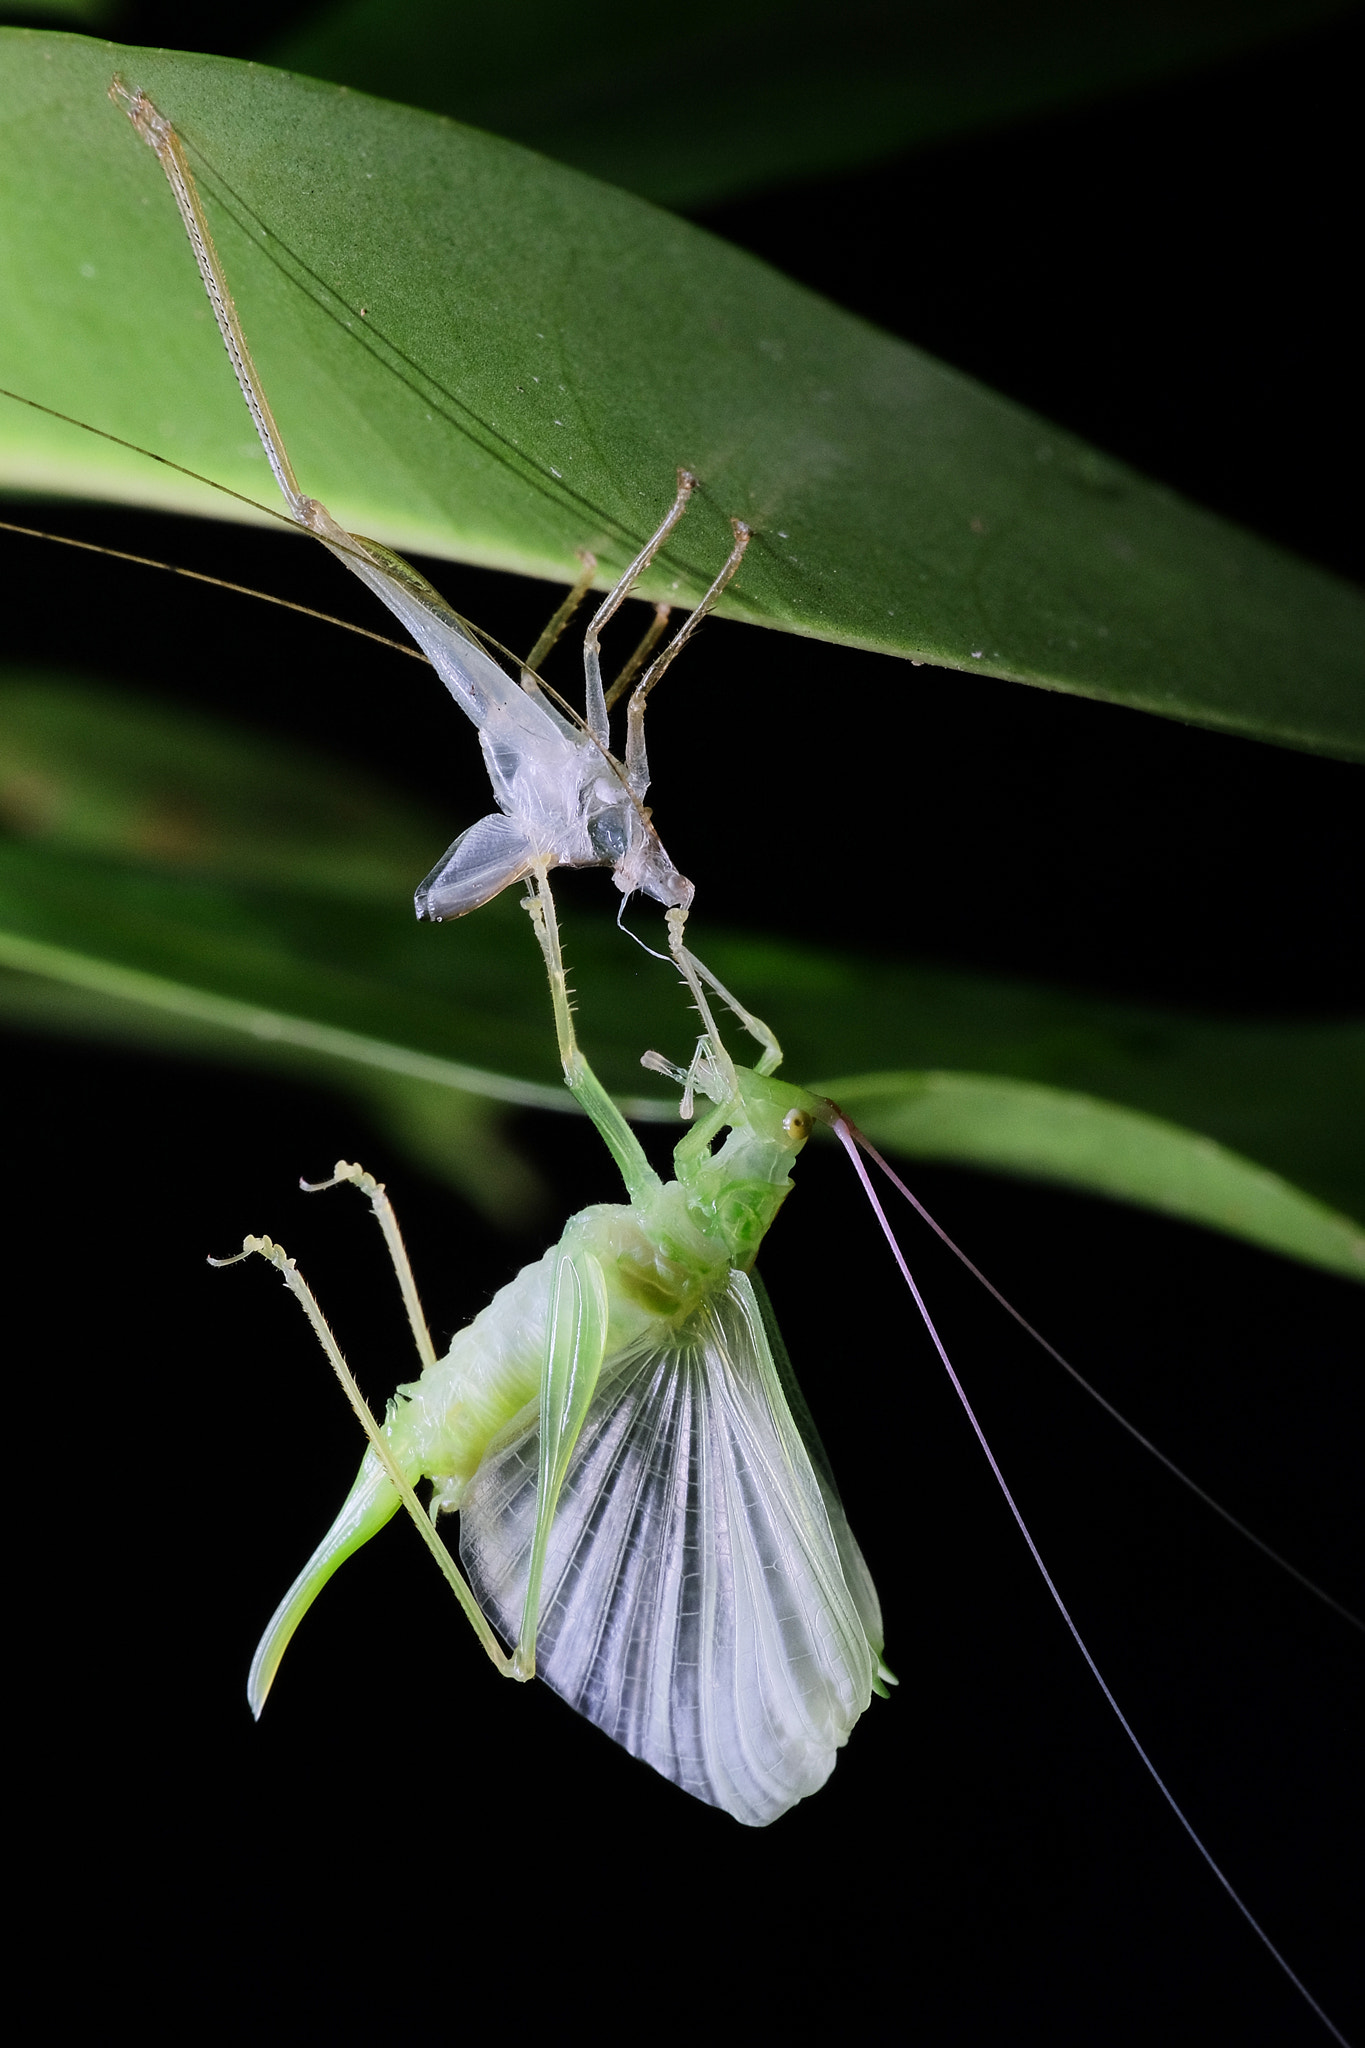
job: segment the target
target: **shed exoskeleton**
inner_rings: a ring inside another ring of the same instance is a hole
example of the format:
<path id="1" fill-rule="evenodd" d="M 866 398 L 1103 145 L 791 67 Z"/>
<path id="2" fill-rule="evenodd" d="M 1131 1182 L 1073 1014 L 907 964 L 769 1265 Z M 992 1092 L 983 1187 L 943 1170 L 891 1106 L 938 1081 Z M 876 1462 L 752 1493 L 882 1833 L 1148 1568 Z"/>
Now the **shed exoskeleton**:
<path id="1" fill-rule="evenodd" d="M 644 731 L 645 704 L 655 685 L 733 578 L 752 535 L 745 522 L 732 518 L 733 548 L 700 601 L 630 690 L 623 761 L 611 753 L 609 711 L 653 650 L 669 610 L 658 606 L 656 620 L 610 691 L 603 686 L 599 636 L 683 517 L 698 480 L 680 467 L 673 504 L 598 607 L 584 640 L 585 710 L 581 718 L 548 694 L 534 672 L 589 586 L 597 563 L 587 555 L 585 572 L 515 678 L 507 675 L 469 627 L 420 573 L 384 545 L 341 527 L 322 503 L 302 492 L 241 327 L 181 138 L 146 95 L 115 78 L 109 93 L 159 160 L 171 187 L 237 382 L 291 517 L 359 578 L 405 626 L 477 730 L 498 809 L 462 832 L 416 890 L 417 915 L 437 922 L 462 916 L 544 866 L 608 866 L 624 896 L 640 890 L 678 915 L 669 927 L 676 944 L 695 890 L 667 855 L 645 805 L 650 779 Z"/>

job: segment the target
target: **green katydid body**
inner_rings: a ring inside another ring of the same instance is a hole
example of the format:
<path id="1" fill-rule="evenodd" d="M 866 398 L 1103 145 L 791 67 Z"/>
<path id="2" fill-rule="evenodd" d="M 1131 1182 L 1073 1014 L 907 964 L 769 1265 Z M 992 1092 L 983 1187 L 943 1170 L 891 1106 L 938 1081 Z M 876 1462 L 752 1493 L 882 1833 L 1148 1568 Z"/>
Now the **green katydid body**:
<path id="1" fill-rule="evenodd" d="M 405 1481 L 432 1480 L 431 1515 L 461 1511 L 461 1557 L 481 1610 L 517 1649 L 511 1674 L 542 1677 L 598 1725 L 686 1789 L 753 1825 L 765 1823 L 820 1786 L 880 1678 L 881 1626 L 875 1591 L 810 1431 L 795 1421 L 749 1267 L 791 1184 L 788 1171 L 827 1104 L 768 1075 L 712 1058 L 702 1084 L 719 1099 L 676 1148 L 673 1180 L 657 1176 L 574 1045 L 566 1048 L 565 1072 L 623 1167 L 630 1201 L 591 1207 L 571 1219 L 556 1247 L 520 1273 L 389 1406 L 381 1434 Z M 250 1686 L 257 1711 L 295 1625 L 337 1566 L 392 1518 L 403 1497 L 373 1446 L 338 1517 L 275 1615 L 258 1652 Z M 543 880 L 536 921 L 554 984 L 561 975 Z"/>

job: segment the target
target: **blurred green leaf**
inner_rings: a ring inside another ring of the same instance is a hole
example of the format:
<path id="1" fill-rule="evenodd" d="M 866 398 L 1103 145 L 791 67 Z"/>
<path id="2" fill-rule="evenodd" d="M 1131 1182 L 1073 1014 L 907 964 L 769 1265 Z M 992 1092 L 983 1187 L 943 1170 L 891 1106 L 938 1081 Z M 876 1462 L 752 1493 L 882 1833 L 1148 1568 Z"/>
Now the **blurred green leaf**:
<path id="1" fill-rule="evenodd" d="M 0 1012 L 42 1027 L 119 1036 L 187 1053 L 255 1059 L 357 1088 L 403 1143 L 495 1214 L 508 1215 L 533 1196 L 532 1177 L 497 1132 L 497 1104 L 571 1107 L 559 1079 L 539 956 L 512 894 L 439 931 L 406 916 L 412 886 L 442 849 L 445 831 L 354 775 L 276 743 L 57 680 L 27 679 L 0 690 L 0 812 L 15 834 L 0 849 Z M 791 1077 L 836 1096 L 873 1136 L 894 1149 L 1051 1180 L 1148 1205 L 1362 1279 L 1362 1231 L 1323 1202 L 1365 1206 L 1359 1106 L 1365 1091 L 1365 1031 L 1348 1025 L 1243 1024 L 1188 1018 L 954 971 L 856 960 L 810 947 L 706 931 L 707 962 L 781 1030 Z M 668 963 L 652 964 L 605 920 L 567 917 L 583 1041 L 604 1079 L 636 1115 L 673 1121 L 677 1096 L 654 1091 L 637 1063 L 646 1046 L 686 1060 L 691 1024 Z M 371 820 L 375 853 L 367 865 L 349 852 L 356 818 Z"/>
<path id="2" fill-rule="evenodd" d="M 104 93 L 116 67 L 180 122 L 197 156 L 232 285 L 300 476 L 349 525 L 398 545 L 569 580 L 577 547 L 592 545 L 609 576 L 657 520 L 681 460 L 707 485 L 649 586 L 653 595 L 694 595 L 724 556 L 731 512 L 759 529 L 725 608 L 753 622 L 1100 698 L 1312 750 L 1365 759 L 1365 601 L 1359 593 L 1183 503 L 1015 406 L 829 306 L 685 223 L 497 139 L 337 88 L 213 58 L 127 50 L 38 31 L 0 33 L 0 382 L 265 499 L 272 488 L 218 343 L 162 173 Z M 202 487 L 6 400 L 0 403 L 0 483 L 222 512 Z"/>
<path id="3" fill-rule="evenodd" d="M 44 17 L 65 21 L 89 29 L 111 25 L 118 11 L 118 0 L 21 0 L 19 5 L 0 8 L 0 12 L 6 15 L 14 13 L 29 19 Z"/>
<path id="4" fill-rule="evenodd" d="M 871 1138 L 886 1149 L 923 1159 L 973 1165 L 1036 1179 L 1049 1179 L 1162 1211 L 1365 1281 L 1365 1228 L 1204 1135 L 1091 1097 L 989 1075 L 939 1073 L 863 1075 L 832 1083 L 830 1093 Z"/>
<path id="5" fill-rule="evenodd" d="M 0 681 L 0 825 L 17 835 L 120 859 L 251 883 L 276 883 L 390 905 L 410 888 L 414 867 L 429 866 L 444 826 L 339 764 L 176 707 L 175 711 L 100 687 L 38 676 Z"/>
<path id="6" fill-rule="evenodd" d="M 1047 109 L 1212 59 L 1339 13 L 1344 0 L 1191 0 L 1178 7 L 1137 0 L 938 0 L 852 0 L 834 12 L 820 0 L 694 0 L 682 16 L 616 0 L 568 9 L 556 0 L 503 0 L 497 8 L 460 0 L 352 0 L 321 12 L 260 52 L 272 64 L 468 121 L 661 204 L 692 208 L 763 185 L 849 168 L 911 145 Z"/>

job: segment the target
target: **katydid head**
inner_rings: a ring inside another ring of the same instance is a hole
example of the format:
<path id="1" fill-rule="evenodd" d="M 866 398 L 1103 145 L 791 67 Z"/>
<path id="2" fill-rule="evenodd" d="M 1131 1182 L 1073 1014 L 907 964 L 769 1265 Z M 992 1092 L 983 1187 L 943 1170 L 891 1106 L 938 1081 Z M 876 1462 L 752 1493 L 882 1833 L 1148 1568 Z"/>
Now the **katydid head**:
<path id="1" fill-rule="evenodd" d="M 833 1107 L 799 1087 L 743 1067 L 732 1067 L 734 1086 L 675 1148 L 675 1173 L 687 1194 L 689 1211 L 710 1231 L 721 1236 L 731 1265 L 746 1271 L 755 1261 L 763 1239 L 791 1188 L 790 1169 L 818 1122 L 832 1122 Z"/>

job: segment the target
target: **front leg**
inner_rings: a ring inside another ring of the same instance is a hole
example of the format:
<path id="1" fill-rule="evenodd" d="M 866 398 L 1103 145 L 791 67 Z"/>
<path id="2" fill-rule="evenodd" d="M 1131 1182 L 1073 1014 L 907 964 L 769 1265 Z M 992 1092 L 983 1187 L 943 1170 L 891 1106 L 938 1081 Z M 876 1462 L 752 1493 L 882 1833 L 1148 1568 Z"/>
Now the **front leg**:
<path id="1" fill-rule="evenodd" d="M 627 707 L 627 735 L 624 762 L 628 787 L 640 802 L 647 793 L 650 780 L 644 734 L 645 707 L 649 696 L 665 672 L 721 596 L 738 569 L 752 536 L 752 529 L 743 520 L 731 518 L 734 545 L 722 568 L 698 604 L 632 691 Z"/>
<path id="2" fill-rule="evenodd" d="M 686 511 L 689 499 L 697 486 L 697 479 L 681 467 L 677 474 L 677 490 L 673 504 L 656 530 L 629 565 L 595 612 L 584 638 L 584 661 L 587 728 L 604 750 L 609 746 L 608 709 L 601 673 L 600 635 Z"/>

